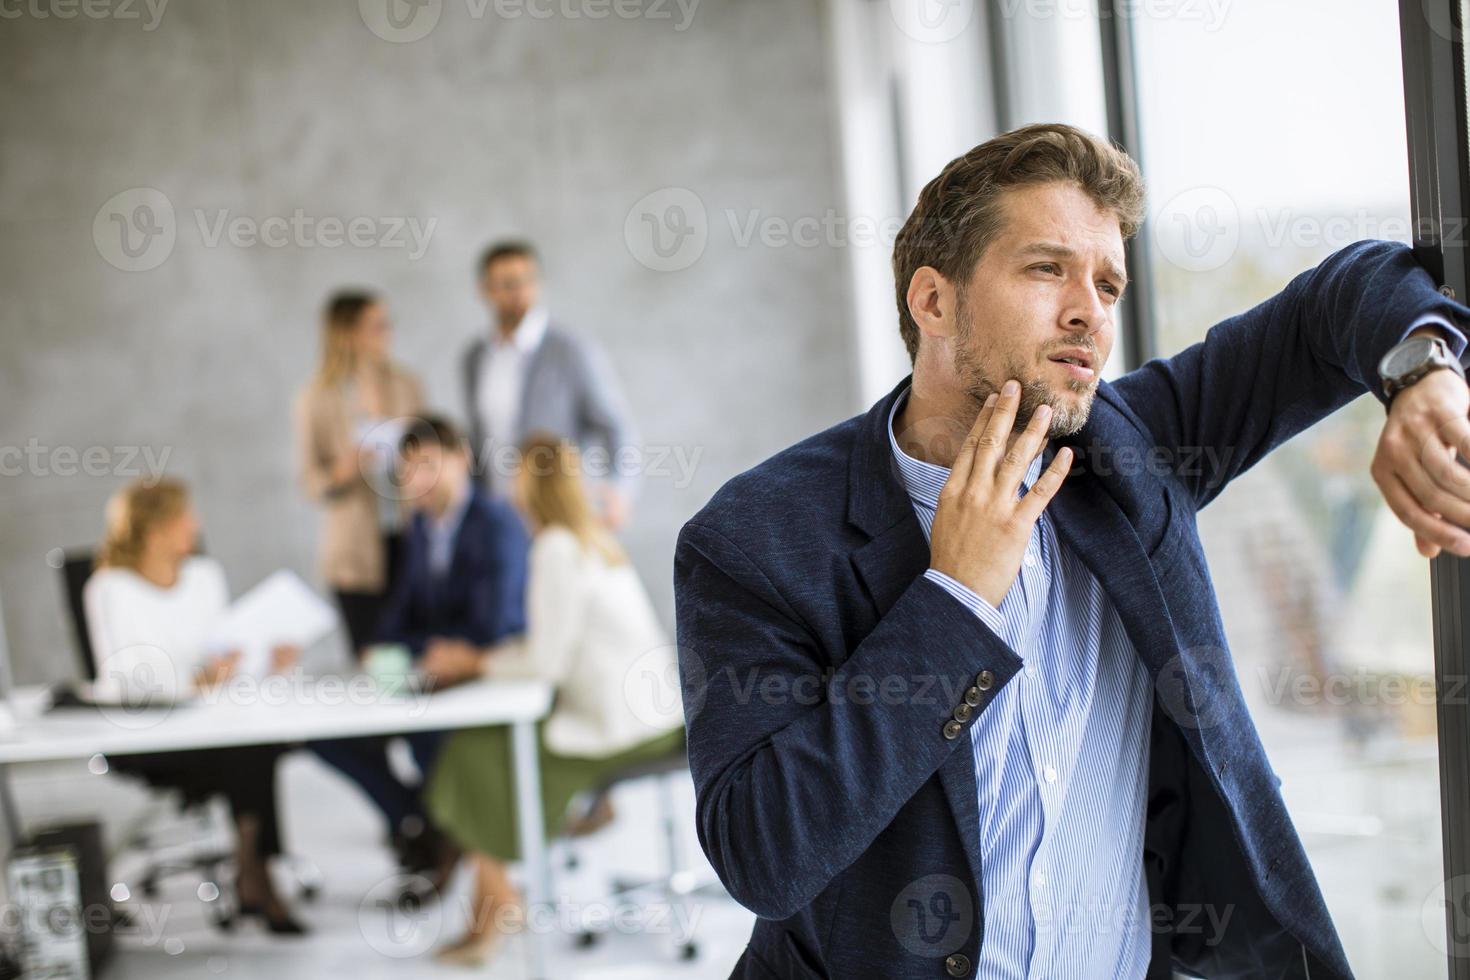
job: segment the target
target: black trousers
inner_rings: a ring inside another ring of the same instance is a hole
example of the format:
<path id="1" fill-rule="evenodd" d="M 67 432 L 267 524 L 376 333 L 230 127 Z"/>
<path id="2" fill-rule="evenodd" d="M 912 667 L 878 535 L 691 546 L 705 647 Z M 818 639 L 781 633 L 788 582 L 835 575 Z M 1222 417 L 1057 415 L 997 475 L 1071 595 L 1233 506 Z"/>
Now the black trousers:
<path id="1" fill-rule="evenodd" d="M 259 827 L 257 850 L 260 857 L 268 858 L 282 853 L 275 778 L 278 759 L 288 748 L 279 744 L 192 750 L 186 751 L 108 756 L 110 766 L 123 773 L 142 778 L 153 786 L 181 791 L 189 802 L 201 802 L 215 796 L 225 797 L 237 822 L 241 816 L 255 817 Z"/>
<path id="2" fill-rule="evenodd" d="M 389 597 L 398 578 L 403 535 L 397 532 L 383 535 L 386 561 L 385 590 L 378 592 L 333 590 L 342 615 L 354 656 L 360 656 L 363 650 L 375 642 L 378 625 Z"/>

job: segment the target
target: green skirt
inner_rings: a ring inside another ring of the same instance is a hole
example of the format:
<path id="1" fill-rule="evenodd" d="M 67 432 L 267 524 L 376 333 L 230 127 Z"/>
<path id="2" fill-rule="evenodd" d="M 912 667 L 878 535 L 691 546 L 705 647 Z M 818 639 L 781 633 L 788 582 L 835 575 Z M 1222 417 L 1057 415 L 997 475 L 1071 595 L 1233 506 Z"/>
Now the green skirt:
<path id="1" fill-rule="evenodd" d="M 510 726 L 496 726 L 462 730 L 451 734 L 443 744 L 426 788 L 425 801 L 431 819 L 462 848 L 508 862 L 520 859 Z M 672 754 L 683 747 L 685 734 L 682 726 L 606 758 L 563 757 L 546 747 L 543 723 L 536 725 L 546 838 L 559 835 L 568 805 L 577 794 L 594 788 L 626 766 Z"/>

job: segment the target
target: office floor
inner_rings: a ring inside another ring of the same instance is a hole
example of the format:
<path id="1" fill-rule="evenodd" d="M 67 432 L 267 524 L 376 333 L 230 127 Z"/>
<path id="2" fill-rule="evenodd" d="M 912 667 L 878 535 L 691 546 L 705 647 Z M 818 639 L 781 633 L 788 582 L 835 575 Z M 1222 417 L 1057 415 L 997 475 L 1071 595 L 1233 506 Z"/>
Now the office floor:
<path id="1" fill-rule="evenodd" d="M 514 943 L 483 971 L 438 966 L 427 953 L 458 933 L 467 907 L 467 882 L 460 877 L 446 902 L 420 917 L 390 917 L 379 903 L 394 878 L 374 815 L 338 775 L 302 752 L 287 758 L 281 775 L 288 847 L 293 853 L 312 857 L 324 877 L 324 894 L 298 908 L 314 932 L 307 940 L 273 940 L 252 924 L 225 936 L 208 927 L 189 885 L 169 889 L 123 946 L 102 980 L 183 980 L 190 977 L 265 980 L 351 976 L 355 979 L 478 976 L 509 980 L 526 976 L 522 949 Z M 1256 714 L 1287 798 L 1357 975 L 1366 979 L 1445 976 L 1439 907 L 1430 895 L 1438 876 L 1437 775 L 1431 747 L 1376 760 L 1345 752 L 1336 726 L 1321 719 L 1292 717 L 1256 705 Z M 678 962 L 672 951 L 682 927 L 667 911 L 651 910 L 641 922 L 624 920 L 590 951 L 575 950 L 564 931 L 548 935 L 549 974 L 561 980 L 653 980 L 726 976 L 743 948 L 754 917 L 725 897 L 699 897 L 689 918 L 703 955 L 695 963 Z M 634 871 L 657 864 L 659 844 L 653 788 L 634 786 L 616 794 L 618 821 L 580 846 L 581 867 L 556 879 L 556 893 L 593 899 L 607 871 Z M 26 818 L 85 819 L 136 811 L 143 795 L 122 778 L 93 776 L 77 765 L 20 767 L 14 777 Z M 692 788 L 684 785 L 676 799 L 685 828 L 692 824 Z M 698 868 L 708 870 L 691 837 L 685 849 Z M 113 876 L 127 878 L 125 864 Z"/>
<path id="2" fill-rule="evenodd" d="M 187 977 L 274 980 L 350 976 L 356 979 L 475 975 L 507 980 L 527 976 L 522 945 L 513 940 L 495 960 L 479 971 L 436 964 L 427 953 L 460 933 L 468 905 L 468 877 L 461 872 L 447 901 L 415 915 L 392 914 L 378 901 L 392 889 L 395 871 L 377 842 L 380 832 L 373 815 L 356 797 L 355 790 L 308 754 L 297 753 L 286 759 L 281 776 L 288 848 L 293 854 L 311 855 L 324 878 L 324 891 L 314 902 L 297 907 L 314 932 L 307 939 L 273 939 L 253 923 L 225 936 L 206 925 L 201 906 L 183 878 L 140 916 L 137 935 L 129 937 L 102 980 L 182 980 Z M 681 922 L 671 910 L 650 908 L 639 917 L 620 918 L 592 950 L 575 950 L 567 934 L 554 930 L 547 935 L 548 975 L 577 980 L 646 980 L 727 976 L 747 940 L 754 917 L 719 892 L 694 898 Z M 605 873 L 657 867 L 662 839 L 648 829 L 657 826 L 656 797 L 650 785 L 620 789 L 614 803 L 620 819 L 579 847 L 580 864 L 574 872 L 558 871 L 553 891 L 568 897 L 557 917 L 570 917 L 574 902 L 594 916 L 606 908 L 594 899 Z M 694 963 L 677 960 L 674 940 L 690 927 L 702 953 Z M 692 786 L 676 797 L 685 826 L 691 826 Z M 692 839 L 686 849 L 707 870 Z"/>
<path id="3" fill-rule="evenodd" d="M 475 975 L 510 980 L 526 976 L 521 947 L 514 945 L 479 972 L 441 966 L 419 950 L 436 947 L 460 930 L 469 895 L 462 875 L 446 904 L 419 917 L 392 917 L 378 904 L 394 872 L 375 840 L 378 831 L 371 813 L 355 799 L 355 791 L 309 755 L 290 756 L 282 772 L 291 851 L 313 856 L 325 879 L 325 893 L 299 910 L 315 931 L 309 940 L 275 941 L 253 925 L 227 937 L 205 926 L 200 906 L 186 888 L 166 896 L 169 916 L 158 939 L 131 938 L 103 980 L 180 980 L 198 978 L 265 980 L 351 976 L 358 980 Z M 1336 741 L 1329 724 L 1277 717 L 1266 723 L 1274 743 L 1294 746 L 1274 754 L 1320 881 L 1356 972 L 1364 978 L 1444 976 L 1443 953 L 1433 943 L 1434 916 L 1425 921 L 1425 892 L 1436 878 L 1437 854 L 1395 840 L 1409 830 L 1385 811 L 1390 802 L 1432 799 L 1437 790 L 1432 760 L 1409 759 L 1382 766 L 1332 756 Z M 689 919 L 703 955 L 695 963 L 679 963 L 672 950 L 683 927 L 671 914 L 655 912 L 608 934 L 593 950 L 577 951 L 562 931 L 547 936 L 549 976 L 574 980 L 654 980 L 727 976 L 749 934 L 754 917 L 724 896 L 695 898 Z M 557 877 L 556 893 L 590 898 L 607 872 L 654 866 L 659 854 L 654 793 L 646 786 L 622 790 L 615 800 L 620 820 L 579 847 L 580 868 Z M 1381 832 L 1359 834 L 1335 825 L 1324 834 L 1323 814 L 1377 812 L 1388 818 Z M 686 788 L 677 801 L 689 827 L 693 791 Z M 693 841 L 686 840 L 692 859 L 708 870 Z M 1413 829 L 1432 838 L 1434 825 Z"/>

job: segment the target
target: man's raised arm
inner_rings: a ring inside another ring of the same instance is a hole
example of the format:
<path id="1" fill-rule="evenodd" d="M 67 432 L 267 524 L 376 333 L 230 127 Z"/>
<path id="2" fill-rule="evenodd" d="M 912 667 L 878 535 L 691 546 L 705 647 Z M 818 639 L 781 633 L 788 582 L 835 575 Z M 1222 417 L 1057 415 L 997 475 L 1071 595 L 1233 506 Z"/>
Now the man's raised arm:
<path id="1" fill-rule="evenodd" d="M 1378 362 L 1389 349 L 1425 323 L 1440 323 L 1456 357 L 1465 354 L 1464 331 L 1470 331 L 1470 309 L 1444 296 L 1407 246 L 1382 240 L 1351 244 L 1292 280 L 1280 293 L 1210 329 L 1203 340 L 1170 357 L 1153 359 L 1118 380 L 1113 386 L 1149 428 L 1158 446 L 1200 463 L 1177 470 L 1200 508 L 1211 501 L 1230 482 L 1282 443 L 1367 391 L 1386 404 L 1377 373 Z"/>

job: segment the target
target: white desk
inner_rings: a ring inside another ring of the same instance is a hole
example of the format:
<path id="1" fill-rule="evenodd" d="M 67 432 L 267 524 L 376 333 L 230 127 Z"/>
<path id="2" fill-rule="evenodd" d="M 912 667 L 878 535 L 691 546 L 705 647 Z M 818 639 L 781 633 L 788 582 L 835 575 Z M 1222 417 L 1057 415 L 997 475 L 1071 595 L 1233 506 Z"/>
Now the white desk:
<path id="1" fill-rule="evenodd" d="M 474 681 L 433 695 L 407 695 L 401 698 L 362 697 L 363 681 L 324 679 L 316 683 L 282 688 L 273 695 L 269 687 L 260 687 L 240 704 L 227 698 L 140 711 L 82 708 L 42 712 L 46 695 L 42 688 L 17 688 L 10 700 L 18 722 L 13 729 L 0 730 L 0 800 L 12 845 L 20 839 L 20 826 L 9 783 L 9 767 L 13 764 L 88 758 L 97 755 L 187 750 L 452 729 L 502 724 L 511 726 L 518 828 L 525 864 L 528 908 L 534 909 L 550 899 L 535 724 L 550 712 L 553 689 L 546 683 Z M 544 979 L 544 937 L 532 928 L 526 930 L 533 978 Z"/>

